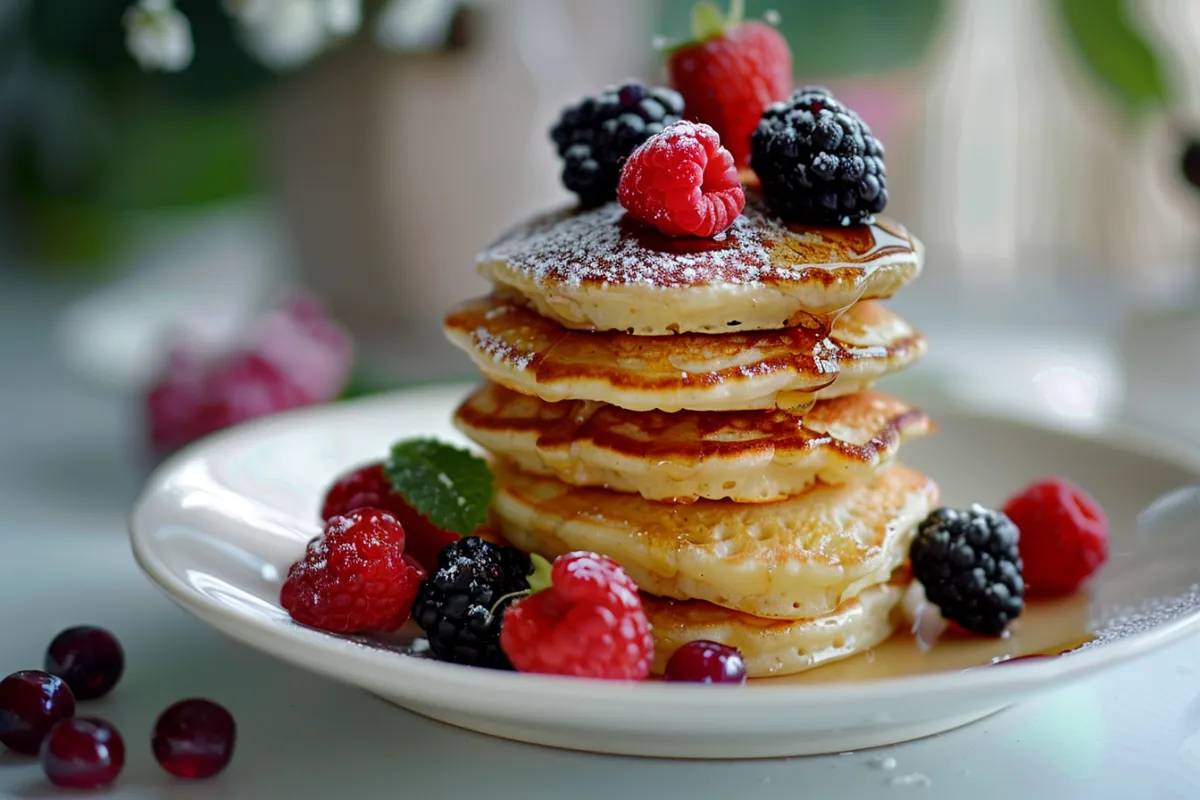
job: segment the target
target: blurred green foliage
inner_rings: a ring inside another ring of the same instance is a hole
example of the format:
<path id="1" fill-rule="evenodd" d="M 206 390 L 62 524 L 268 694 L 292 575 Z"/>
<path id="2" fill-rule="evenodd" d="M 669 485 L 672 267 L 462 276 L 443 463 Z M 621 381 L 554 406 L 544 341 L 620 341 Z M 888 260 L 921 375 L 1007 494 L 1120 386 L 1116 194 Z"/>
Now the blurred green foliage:
<path id="1" fill-rule="evenodd" d="M 181 73 L 144 73 L 125 51 L 122 18 L 131 0 L 0 0 L 13 5 L 0 23 L 0 199 L 10 212 L 3 228 L 41 266 L 72 277 L 104 275 L 119 247 L 130 212 L 191 207 L 244 195 L 258 187 L 252 107 L 254 90 L 276 77 L 251 58 L 238 43 L 232 23 L 219 0 L 177 0 L 190 22 L 196 51 L 193 63 Z"/>
<path id="2" fill-rule="evenodd" d="M 138 211 L 186 208 L 241 196 L 260 187 L 254 112 L 256 90 L 278 78 L 244 50 L 221 0 L 175 0 L 190 22 L 196 57 L 185 71 L 169 74 L 142 72 L 125 51 L 122 17 L 133 0 L 0 0 L 0 238 L 16 238 L 36 262 L 76 276 L 112 265 L 129 215 Z M 761 17 L 770 9 L 780 12 L 780 28 L 792 46 L 796 76 L 801 80 L 851 75 L 873 75 L 921 63 L 952 0 L 746 0 L 746 17 Z M 1158 54 L 1130 22 L 1128 0 L 1053 0 L 1044 7 L 1089 71 L 1121 107 L 1134 114 L 1164 108 L 1171 98 Z M 672 39 L 687 38 L 693 0 L 657 0 L 654 30 Z"/>
<path id="3" fill-rule="evenodd" d="M 1122 108 L 1134 115 L 1165 108 L 1170 100 L 1170 92 L 1159 57 L 1151 46 L 1131 22 L 1125 0 L 1056 0 L 1070 41 L 1090 71 L 1118 102 Z"/>

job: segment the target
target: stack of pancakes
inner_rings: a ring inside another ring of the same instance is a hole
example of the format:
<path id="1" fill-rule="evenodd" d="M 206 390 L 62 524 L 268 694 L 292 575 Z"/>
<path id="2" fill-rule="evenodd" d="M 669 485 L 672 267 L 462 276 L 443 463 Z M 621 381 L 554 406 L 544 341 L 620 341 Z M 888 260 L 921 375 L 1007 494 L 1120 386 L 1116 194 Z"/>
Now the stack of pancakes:
<path id="1" fill-rule="evenodd" d="M 444 320 L 447 336 L 469 354 L 488 382 L 460 405 L 454 421 L 465 434 L 493 455 L 497 486 L 491 514 L 503 535 L 516 547 L 551 558 L 573 550 L 592 550 L 617 560 L 641 587 L 656 640 L 656 673 L 679 645 L 698 638 L 725 642 L 742 650 L 750 677 L 795 673 L 873 647 L 890 635 L 907 579 L 905 564 L 914 528 L 937 505 L 937 485 L 893 458 L 903 442 L 931 431 L 931 422 L 920 410 L 871 389 L 878 378 L 913 364 L 927 347 L 920 333 L 878 303 L 920 274 L 923 248 L 900 225 L 884 220 L 841 228 L 789 225 L 769 214 L 757 192 L 749 189 L 745 211 L 728 230 L 714 239 L 671 239 L 628 219 L 618 204 L 546 214 L 508 233 L 479 257 L 479 269 L 496 287 L 491 295 L 459 305 Z"/>

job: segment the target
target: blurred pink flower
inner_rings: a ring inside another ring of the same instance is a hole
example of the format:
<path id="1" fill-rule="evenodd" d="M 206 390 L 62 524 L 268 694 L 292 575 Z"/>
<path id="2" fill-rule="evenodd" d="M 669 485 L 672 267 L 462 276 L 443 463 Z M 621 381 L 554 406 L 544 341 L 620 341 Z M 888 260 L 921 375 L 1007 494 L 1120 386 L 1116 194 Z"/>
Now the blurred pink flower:
<path id="1" fill-rule="evenodd" d="M 325 314 L 320 304 L 311 297 L 296 295 L 281 308 L 262 315 L 224 354 L 207 358 L 192 347 L 181 345 L 173 348 L 159 377 L 145 397 L 145 408 L 151 443 L 157 453 L 166 454 L 202 437 L 244 421 L 299 407 L 335 400 L 347 383 L 354 360 L 351 338 Z"/>

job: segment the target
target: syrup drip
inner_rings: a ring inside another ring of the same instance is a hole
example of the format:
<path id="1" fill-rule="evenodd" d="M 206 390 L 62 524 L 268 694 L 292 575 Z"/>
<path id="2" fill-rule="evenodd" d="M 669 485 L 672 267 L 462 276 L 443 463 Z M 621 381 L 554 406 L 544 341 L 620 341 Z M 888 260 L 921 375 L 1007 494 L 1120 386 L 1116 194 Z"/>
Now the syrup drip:
<path id="1" fill-rule="evenodd" d="M 692 464 L 708 459 L 782 450 L 799 454 L 826 448 L 837 451 L 842 457 L 866 463 L 877 460 L 882 452 L 895 446 L 904 430 L 925 424 L 925 414 L 888 398 L 878 398 L 884 408 L 870 416 L 854 407 L 860 400 L 849 397 L 824 401 L 816 413 L 802 418 L 780 410 L 691 412 L 629 411 L 594 401 L 543 402 L 495 385 L 482 390 L 455 413 L 467 426 L 479 430 L 532 433 L 537 437 L 537 449 L 548 462 L 571 458 L 578 443 L 587 443 L 612 452 L 622 453 L 666 467 L 674 463 Z M 844 419 L 849 413 L 871 436 L 860 444 L 837 438 L 818 429 L 826 420 Z"/>
<path id="2" fill-rule="evenodd" d="M 1097 638 L 1090 625 L 1091 601 L 1084 593 L 1059 600 L 1038 600 L 1029 602 L 1024 612 L 1004 637 L 986 637 L 948 632 L 937 640 L 927 651 L 923 651 L 912 635 L 901 631 L 873 650 L 796 675 L 752 680 L 750 684 L 777 685 L 782 682 L 813 684 L 880 679 L 947 671 L 957 671 L 1002 663 L 1023 656 L 1054 656 L 1076 649 Z"/>

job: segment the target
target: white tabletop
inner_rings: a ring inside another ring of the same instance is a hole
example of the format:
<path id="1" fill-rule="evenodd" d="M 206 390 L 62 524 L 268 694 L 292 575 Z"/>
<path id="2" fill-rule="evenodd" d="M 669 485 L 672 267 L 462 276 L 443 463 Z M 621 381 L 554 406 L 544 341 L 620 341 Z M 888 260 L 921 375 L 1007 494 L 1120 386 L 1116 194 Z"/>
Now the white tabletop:
<path id="1" fill-rule="evenodd" d="M 1196 798 L 1200 793 L 1200 640 L 1195 640 L 952 733 L 883 750 L 817 758 L 740 762 L 678 762 L 601 757 L 526 746 L 467 733 L 405 713 L 359 691 L 281 664 L 226 639 L 178 610 L 140 575 L 129 554 L 122 518 L 142 476 L 133 452 L 130 399 L 95 389 L 50 366 L 54 359 L 47 316 L 60 300 L 32 291 L 13 304 L 11 291 L 0 302 L 0 374 L 22 378 L 0 382 L 0 575 L 0 674 L 38 666 L 53 634 L 70 625 L 92 623 L 112 628 L 128 651 L 127 675 L 111 696 L 81 709 L 111 719 L 125 735 L 129 756 L 125 772 L 107 798 L 581 798 L 930 798 Z M 239 744 L 231 769 L 212 782 L 176 783 L 154 765 L 147 740 L 158 711 L 187 696 L 206 696 L 228 705 L 239 723 Z M 35 764 L 4 752 L 0 757 L 0 797 L 57 797 Z"/>

